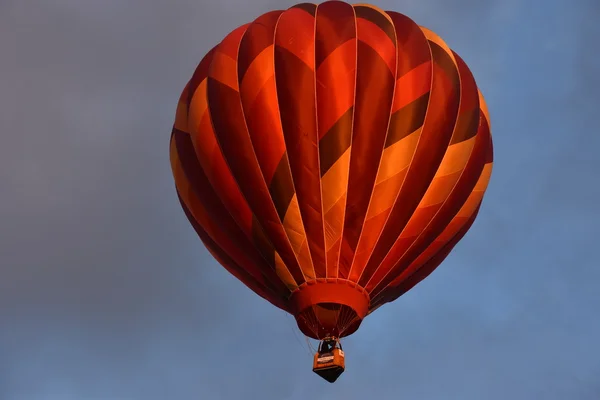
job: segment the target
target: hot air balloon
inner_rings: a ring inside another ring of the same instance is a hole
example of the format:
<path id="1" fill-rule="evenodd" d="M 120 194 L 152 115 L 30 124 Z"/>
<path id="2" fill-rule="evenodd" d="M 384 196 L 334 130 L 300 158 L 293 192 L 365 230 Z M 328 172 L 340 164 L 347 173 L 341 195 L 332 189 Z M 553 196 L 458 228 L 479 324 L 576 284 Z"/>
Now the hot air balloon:
<path id="1" fill-rule="evenodd" d="M 472 225 L 478 213 L 491 174 L 493 154 L 489 117 L 485 102 L 467 65 L 439 36 L 403 15 L 365 4 L 351 5 L 338 0 L 318 4 L 298 4 L 288 9 L 268 12 L 231 32 L 204 56 L 180 96 L 170 142 L 170 159 L 178 197 L 186 215 L 202 242 L 219 263 L 258 295 L 294 316 L 302 333 L 321 342 L 312 369 L 331 383 L 344 371 L 344 354 L 338 340 L 355 332 L 365 317 L 382 305 L 395 300 L 430 274 L 447 256 Z"/>

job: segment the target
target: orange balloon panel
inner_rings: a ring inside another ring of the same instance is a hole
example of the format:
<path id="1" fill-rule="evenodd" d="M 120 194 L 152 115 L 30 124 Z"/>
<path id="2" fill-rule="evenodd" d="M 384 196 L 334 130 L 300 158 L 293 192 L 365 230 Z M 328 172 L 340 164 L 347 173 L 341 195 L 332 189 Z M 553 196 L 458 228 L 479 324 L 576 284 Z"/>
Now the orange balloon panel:
<path id="1" fill-rule="evenodd" d="M 436 35 L 400 13 L 386 12 L 369 5 L 351 5 L 335 0 L 316 5 L 303 3 L 284 11 L 272 11 L 233 31 L 204 57 L 180 97 L 171 138 L 171 164 L 181 205 L 205 246 L 222 265 L 256 293 L 295 316 L 302 331 L 312 338 L 353 334 L 365 316 L 386 302 L 393 301 L 431 273 L 465 234 L 477 215 L 491 174 L 493 155 L 488 112 L 467 64 Z"/>

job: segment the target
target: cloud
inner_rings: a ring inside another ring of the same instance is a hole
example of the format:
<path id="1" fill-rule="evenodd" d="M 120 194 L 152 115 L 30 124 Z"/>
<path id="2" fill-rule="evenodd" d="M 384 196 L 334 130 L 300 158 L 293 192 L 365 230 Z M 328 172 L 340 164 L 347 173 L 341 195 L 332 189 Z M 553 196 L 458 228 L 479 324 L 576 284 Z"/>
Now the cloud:
<path id="1" fill-rule="evenodd" d="M 272 8 L 285 8 L 293 2 L 203 2 L 179 0 L 161 4 L 145 2 L 8 1 L 0 3 L 0 45 L 2 64 L 0 82 L 0 182 L 3 189 L 0 211 L 0 398 L 10 400 L 96 400 L 261 398 L 268 399 L 402 397 L 429 399 L 532 399 L 597 399 L 600 364 L 596 343 L 600 330 L 595 311 L 600 307 L 595 283 L 600 279 L 595 252 L 600 196 L 596 176 L 599 81 L 595 77 L 600 60 L 589 41 L 598 35 L 598 6 L 593 2 L 538 4 L 512 1 L 495 4 L 474 1 L 379 3 L 382 8 L 397 9 L 440 34 L 469 63 L 489 102 L 497 154 L 495 171 L 481 217 L 447 262 L 413 291 L 369 317 L 358 332 L 347 340 L 348 370 L 336 386 L 327 385 L 310 372 L 311 357 L 291 318 L 258 298 L 216 264 L 200 244 L 178 206 L 168 164 L 168 139 L 178 95 L 203 54 L 230 30 Z"/>

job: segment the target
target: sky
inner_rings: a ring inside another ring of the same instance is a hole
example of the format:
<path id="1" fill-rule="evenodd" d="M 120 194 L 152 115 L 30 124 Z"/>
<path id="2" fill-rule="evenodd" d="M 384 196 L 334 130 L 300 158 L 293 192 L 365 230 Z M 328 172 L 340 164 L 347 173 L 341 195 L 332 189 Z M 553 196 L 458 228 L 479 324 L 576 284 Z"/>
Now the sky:
<path id="1" fill-rule="evenodd" d="M 312 373 L 312 356 L 292 317 L 253 294 L 213 260 L 193 232 L 176 199 L 168 157 L 168 143 L 178 96 L 204 53 L 236 27 L 269 10 L 289 7 L 295 0 L 175 0 L 150 2 L 141 0 L 0 0 L 0 375 L 0 400 L 385 399 L 456 400 L 597 400 L 600 396 L 600 265 L 597 254 L 600 220 L 599 150 L 600 54 L 595 48 L 600 37 L 600 3 L 596 0 L 372 0 L 375 5 L 404 13 L 439 34 L 470 66 L 490 108 L 495 146 L 494 171 L 482 210 L 472 229 L 438 270 L 407 294 L 368 317 L 356 333 L 344 341 L 348 369 L 333 386 Z"/>

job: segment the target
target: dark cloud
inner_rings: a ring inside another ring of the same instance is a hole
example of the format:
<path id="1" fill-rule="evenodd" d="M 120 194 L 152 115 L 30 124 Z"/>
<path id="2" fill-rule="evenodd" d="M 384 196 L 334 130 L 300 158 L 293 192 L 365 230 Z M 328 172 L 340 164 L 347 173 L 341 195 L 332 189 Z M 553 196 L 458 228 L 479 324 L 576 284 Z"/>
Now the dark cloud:
<path id="1" fill-rule="evenodd" d="M 348 370 L 336 386 L 327 385 L 310 372 L 311 356 L 291 317 L 268 305 L 221 269 L 201 246 L 177 205 L 168 163 L 168 138 L 178 94 L 203 54 L 230 30 L 268 10 L 288 7 L 292 2 L 202 2 L 185 0 L 157 3 L 138 1 L 78 2 L 74 0 L 48 1 L 5 1 L 0 4 L 0 129 L 1 236 L 0 245 L 0 400 L 79 399 L 91 400 L 184 399 L 412 398 L 427 399 L 597 399 L 600 395 L 600 351 L 596 345 L 600 335 L 597 255 L 600 191 L 597 179 L 598 117 L 600 56 L 593 50 L 598 31 L 599 8 L 594 1 L 554 2 L 407 1 L 402 4 L 378 3 L 382 8 L 397 9 L 439 33 L 469 63 L 490 105 L 497 156 L 493 179 L 479 220 L 446 263 L 413 291 L 369 317 L 358 332 L 347 340 Z"/>

